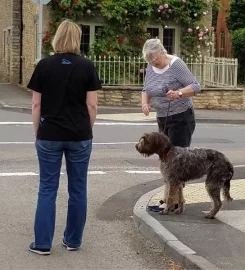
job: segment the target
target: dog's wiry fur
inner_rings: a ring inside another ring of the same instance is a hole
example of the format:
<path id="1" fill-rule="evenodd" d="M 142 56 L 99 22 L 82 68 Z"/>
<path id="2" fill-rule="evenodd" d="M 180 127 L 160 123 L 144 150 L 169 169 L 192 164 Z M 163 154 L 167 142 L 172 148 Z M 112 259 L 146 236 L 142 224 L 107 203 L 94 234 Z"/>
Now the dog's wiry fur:
<path id="1" fill-rule="evenodd" d="M 214 217 L 220 209 L 222 205 L 220 195 L 221 189 L 223 192 L 223 196 L 227 201 L 231 201 L 232 199 L 230 195 L 230 181 L 234 175 L 233 166 L 227 157 L 222 153 L 213 149 L 197 148 L 191 150 L 187 148 L 174 147 L 167 136 L 158 132 L 154 132 L 150 133 L 146 133 L 140 138 L 139 143 L 136 144 L 136 148 L 138 152 L 145 156 L 150 156 L 154 154 L 158 155 L 161 161 L 160 166 L 161 173 L 163 174 L 164 179 L 168 186 L 166 186 L 166 207 L 163 214 L 167 214 L 176 202 L 176 196 L 180 198 L 179 202 L 180 204 L 178 210 L 179 212 L 183 211 L 184 200 L 183 195 L 183 184 L 188 181 L 201 178 L 205 175 L 207 176 L 205 183 L 207 191 L 213 202 L 213 207 L 209 213 L 204 216 L 207 218 L 214 218 Z"/>

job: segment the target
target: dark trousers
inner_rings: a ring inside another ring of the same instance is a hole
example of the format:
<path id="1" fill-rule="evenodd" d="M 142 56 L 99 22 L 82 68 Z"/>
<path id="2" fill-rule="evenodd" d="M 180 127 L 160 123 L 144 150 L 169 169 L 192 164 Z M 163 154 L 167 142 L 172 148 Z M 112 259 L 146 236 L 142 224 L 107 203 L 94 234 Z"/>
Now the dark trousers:
<path id="1" fill-rule="evenodd" d="M 157 121 L 159 129 L 159 132 L 163 132 L 167 135 L 174 146 L 185 147 L 189 147 L 191 143 L 192 136 L 195 129 L 195 116 L 193 108 L 189 108 L 187 111 L 167 117 L 167 121 L 166 121 L 166 117 L 157 117 Z M 166 122 L 166 127 L 164 132 L 165 122 Z"/>

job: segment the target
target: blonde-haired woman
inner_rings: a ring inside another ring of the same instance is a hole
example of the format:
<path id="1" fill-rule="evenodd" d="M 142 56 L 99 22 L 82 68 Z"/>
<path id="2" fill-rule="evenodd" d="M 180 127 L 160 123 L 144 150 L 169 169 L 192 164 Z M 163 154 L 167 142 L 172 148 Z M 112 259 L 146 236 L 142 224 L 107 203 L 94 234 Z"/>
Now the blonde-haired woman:
<path id="1" fill-rule="evenodd" d="M 92 149 L 92 129 L 95 121 L 97 110 L 97 95 L 96 90 L 101 89 L 101 84 L 94 66 L 89 60 L 80 56 L 81 29 L 78 25 L 66 19 L 58 28 L 53 40 L 52 44 L 55 54 L 40 60 L 27 87 L 33 90 L 32 107 L 32 113 L 36 139 L 36 147 L 39 164 L 40 176 L 40 181 L 37 205 L 34 228 L 35 236 L 35 241 L 29 245 L 29 251 L 42 255 L 49 255 L 52 247 L 52 242 L 55 228 L 56 206 L 56 198 L 59 185 L 59 180 L 63 154 L 65 156 L 68 179 L 68 188 L 69 198 L 68 205 L 67 220 L 62 243 L 68 250 L 76 250 L 81 246 L 83 232 L 86 220 L 87 198 L 87 175 L 89 162 Z"/>
<path id="2" fill-rule="evenodd" d="M 146 74 L 145 82 L 142 94 L 142 110 L 145 115 L 149 115 L 150 109 L 150 102 L 156 111 L 158 127 L 160 132 L 164 132 L 170 139 L 171 143 L 175 146 L 186 147 L 190 147 L 192 135 L 195 129 L 195 117 L 192 102 L 192 98 L 196 93 L 200 91 L 200 85 L 197 81 L 184 62 L 178 57 L 174 55 L 169 55 L 159 39 L 148 39 L 143 46 L 143 56 L 148 64 Z"/>

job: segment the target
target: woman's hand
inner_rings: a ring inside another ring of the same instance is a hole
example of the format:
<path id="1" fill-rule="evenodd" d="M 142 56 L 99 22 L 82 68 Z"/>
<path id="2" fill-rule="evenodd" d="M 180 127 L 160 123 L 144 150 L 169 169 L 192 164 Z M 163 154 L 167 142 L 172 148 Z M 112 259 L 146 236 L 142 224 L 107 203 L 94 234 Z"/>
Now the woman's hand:
<path id="1" fill-rule="evenodd" d="M 178 91 L 169 90 L 166 95 L 167 95 L 168 99 L 172 100 L 175 99 L 179 99 L 180 98 L 179 93 Z"/>
<path id="2" fill-rule="evenodd" d="M 149 115 L 150 111 L 150 105 L 146 103 L 144 104 L 142 104 L 142 111 L 147 117 Z"/>

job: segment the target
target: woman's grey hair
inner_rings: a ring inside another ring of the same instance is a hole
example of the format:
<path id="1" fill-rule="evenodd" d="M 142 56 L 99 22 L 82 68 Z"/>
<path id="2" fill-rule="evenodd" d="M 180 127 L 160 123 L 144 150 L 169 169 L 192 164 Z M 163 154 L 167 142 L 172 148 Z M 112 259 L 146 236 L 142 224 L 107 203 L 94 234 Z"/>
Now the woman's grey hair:
<path id="1" fill-rule="evenodd" d="M 146 62 L 150 62 L 152 59 L 152 55 L 155 54 L 163 55 L 167 54 L 167 50 L 164 47 L 160 40 L 160 39 L 155 38 L 153 39 L 148 39 L 145 43 L 142 51 L 143 57 Z"/>

